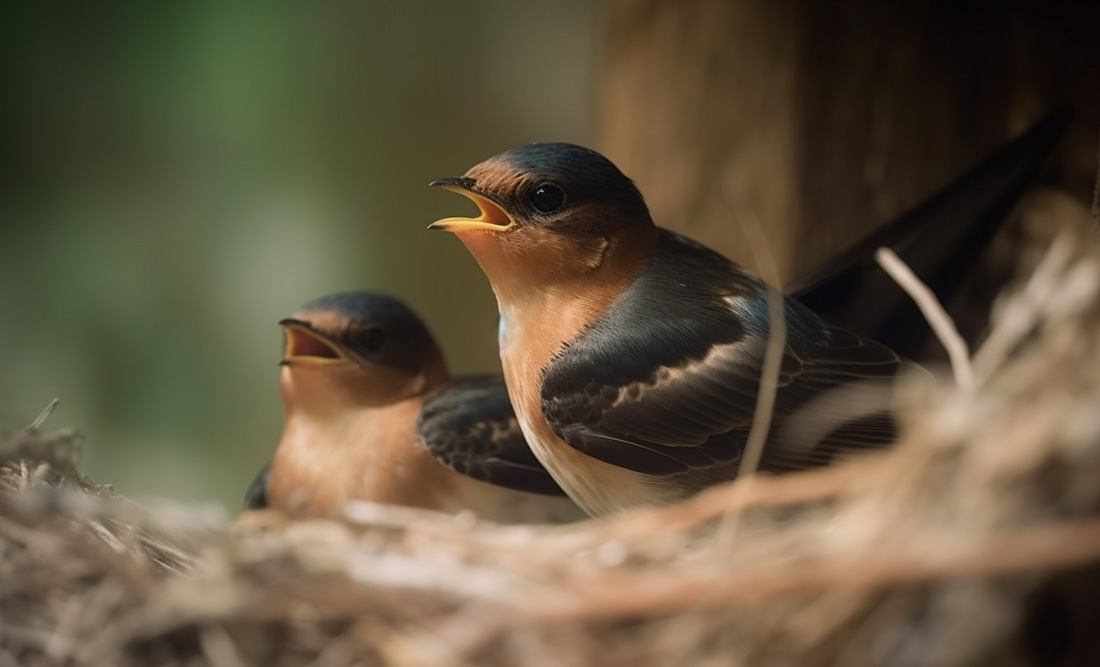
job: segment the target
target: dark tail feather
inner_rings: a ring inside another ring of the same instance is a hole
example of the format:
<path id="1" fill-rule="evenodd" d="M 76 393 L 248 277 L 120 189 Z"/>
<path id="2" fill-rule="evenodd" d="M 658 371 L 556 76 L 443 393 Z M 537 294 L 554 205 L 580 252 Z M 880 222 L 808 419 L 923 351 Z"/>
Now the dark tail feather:
<path id="1" fill-rule="evenodd" d="M 259 471 L 247 490 L 244 499 L 244 509 L 248 510 L 253 509 L 263 509 L 268 507 L 267 492 L 268 481 L 270 474 L 271 463 L 267 462 Z"/>
<path id="2" fill-rule="evenodd" d="M 830 323 L 885 344 L 905 356 L 914 357 L 930 330 L 912 301 L 875 262 L 872 255 L 878 247 L 887 246 L 894 250 L 945 303 L 954 295 L 977 255 L 987 244 L 1031 181 L 1068 126 L 1072 113 L 1066 108 L 1054 111 L 1018 139 L 1006 145 L 922 205 L 874 233 L 816 271 L 792 283 L 786 291 Z"/>

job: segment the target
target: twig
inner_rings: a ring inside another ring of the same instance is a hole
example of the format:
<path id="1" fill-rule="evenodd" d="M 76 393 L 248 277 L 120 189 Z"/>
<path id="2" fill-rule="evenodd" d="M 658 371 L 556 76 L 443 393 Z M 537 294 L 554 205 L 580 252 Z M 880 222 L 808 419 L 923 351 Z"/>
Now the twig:
<path id="1" fill-rule="evenodd" d="M 769 313 L 769 336 L 761 370 L 760 387 L 751 428 L 746 443 L 738 475 L 751 475 L 757 470 L 767 438 L 774 409 L 780 371 L 786 344 L 786 327 L 783 294 L 770 283 L 772 276 L 778 276 L 778 266 L 769 250 L 766 235 L 753 217 L 744 229 L 749 242 L 750 251 L 759 267 L 767 266 L 770 270 L 762 271 L 765 275 L 770 274 L 767 289 Z"/>
<path id="2" fill-rule="evenodd" d="M 58 398 L 53 398 L 34 420 L 31 424 L 26 427 L 23 431 L 31 431 L 38 430 L 46 420 L 58 406 L 60 402 Z"/>
<path id="3" fill-rule="evenodd" d="M 975 385 L 973 370 L 970 364 L 968 348 L 952 320 L 933 293 L 892 250 L 886 247 L 881 247 L 875 251 L 875 259 L 890 276 L 905 290 L 918 306 L 936 335 L 948 353 L 957 385 L 965 391 L 972 391 Z"/>
<path id="4" fill-rule="evenodd" d="M 1063 273 L 1072 260 L 1074 253 L 1073 240 L 1068 234 L 1059 234 L 1051 243 L 1019 294 L 1001 311 L 984 342 L 976 351 L 973 360 L 973 366 L 983 380 L 991 376 L 993 372 L 1003 364 L 1014 347 L 1020 343 L 1035 326 L 1043 309 L 1043 302 L 1058 285 L 1058 276 Z"/>
<path id="5" fill-rule="evenodd" d="M 764 278 L 768 301 L 769 317 L 768 338 L 760 374 L 760 382 L 752 422 L 737 471 L 737 478 L 745 481 L 741 486 L 736 488 L 730 497 L 731 506 L 739 503 L 738 493 L 747 493 L 752 477 L 758 469 L 769 432 L 778 388 L 778 383 L 786 342 L 786 327 L 784 308 L 784 298 L 781 292 L 773 286 L 780 278 L 778 265 L 770 248 L 766 234 L 756 217 L 750 215 L 745 218 L 742 227 L 750 253 Z M 731 508 L 718 529 L 715 541 L 719 553 L 725 552 L 733 541 L 738 523 L 738 515 Z"/>

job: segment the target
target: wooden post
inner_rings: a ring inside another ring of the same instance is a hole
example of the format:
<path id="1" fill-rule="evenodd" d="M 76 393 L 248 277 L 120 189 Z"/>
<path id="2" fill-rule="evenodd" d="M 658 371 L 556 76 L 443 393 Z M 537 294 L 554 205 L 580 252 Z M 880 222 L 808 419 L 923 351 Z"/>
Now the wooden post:
<path id="1" fill-rule="evenodd" d="M 596 127 L 599 147 L 640 184 L 659 224 L 684 232 L 751 266 L 740 225 L 751 216 L 767 228 L 783 276 L 791 278 L 917 203 L 1058 104 L 1072 104 L 1078 116 L 1051 166 L 1049 180 L 1089 202 L 1095 171 L 1095 140 L 1100 123 L 1100 2 L 815 2 L 800 0 L 611 0 L 607 12 L 606 37 Z"/>

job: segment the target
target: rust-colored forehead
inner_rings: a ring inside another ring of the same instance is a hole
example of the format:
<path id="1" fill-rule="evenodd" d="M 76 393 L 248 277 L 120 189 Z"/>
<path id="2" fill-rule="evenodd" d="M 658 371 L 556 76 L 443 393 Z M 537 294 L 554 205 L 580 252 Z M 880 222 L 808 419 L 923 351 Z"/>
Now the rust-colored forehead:
<path id="1" fill-rule="evenodd" d="M 476 189 L 485 194 L 496 194 L 500 195 L 514 193 L 520 189 L 531 180 L 539 178 L 538 174 L 526 172 L 502 154 L 488 159 L 472 167 L 464 176 L 474 179 Z"/>
<path id="2" fill-rule="evenodd" d="M 351 290 L 328 294 L 312 300 L 298 309 L 298 314 L 313 313 L 330 315 L 335 318 L 350 322 L 375 320 L 380 321 L 403 321 L 415 325 L 421 325 L 418 316 L 400 300 L 382 293 L 364 290 Z"/>

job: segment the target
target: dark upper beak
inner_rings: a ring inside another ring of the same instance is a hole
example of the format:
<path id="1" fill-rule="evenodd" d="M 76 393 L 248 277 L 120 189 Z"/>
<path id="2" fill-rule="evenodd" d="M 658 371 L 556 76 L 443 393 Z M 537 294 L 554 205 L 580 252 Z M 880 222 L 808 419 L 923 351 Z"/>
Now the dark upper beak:
<path id="1" fill-rule="evenodd" d="M 449 189 L 459 189 L 469 191 L 473 191 L 476 185 L 476 179 L 465 177 L 445 177 L 433 181 L 429 183 L 429 187 L 443 187 Z"/>

